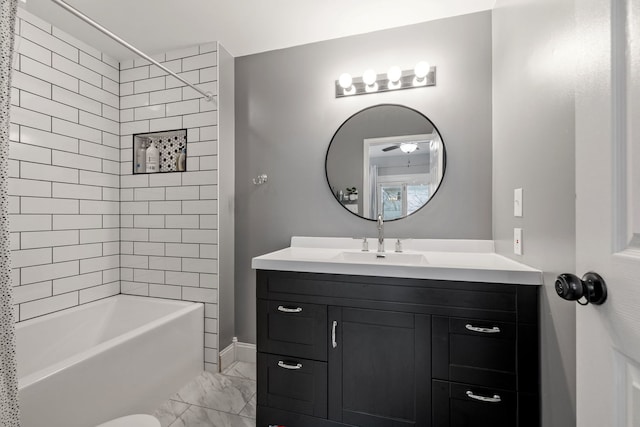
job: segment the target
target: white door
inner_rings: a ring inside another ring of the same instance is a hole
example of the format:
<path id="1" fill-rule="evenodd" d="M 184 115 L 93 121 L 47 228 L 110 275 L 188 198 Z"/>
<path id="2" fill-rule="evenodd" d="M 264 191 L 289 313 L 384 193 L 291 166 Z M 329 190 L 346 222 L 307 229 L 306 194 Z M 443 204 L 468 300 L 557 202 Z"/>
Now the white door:
<path id="1" fill-rule="evenodd" d="M 608 300 L 602 305 L 577 306 L 577 418 L 579 427 L 640 427 L 640 0 L 576 0 L 578 58 L 576 94 L 576 192 L 577 276 L 589 271 L 598 272 L 608 284 Z"/>

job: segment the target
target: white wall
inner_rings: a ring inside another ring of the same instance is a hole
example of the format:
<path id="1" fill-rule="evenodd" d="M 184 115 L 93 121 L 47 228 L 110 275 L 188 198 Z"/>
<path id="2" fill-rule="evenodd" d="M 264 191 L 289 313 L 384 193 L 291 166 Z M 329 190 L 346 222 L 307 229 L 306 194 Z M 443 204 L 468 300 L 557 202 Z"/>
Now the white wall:
<path id="1" fill-rule="evenodd" d="M 543 270 L 545 285 L 541 290 L 541 334 L 542 420 L 545 427 L 576 426 L 575 399 L 576 390 L 575 353 L 575 304 L 558 298 L 554 289 L 555 278 L 559 273 L 575 271 L 575 191 L 574 68 L 572 44 L 575 29 L 573 0 L 499 0 L 493 13 L 493 223 L 497 252 Z M 524 217 L 513 217 L 513 192 L 515 188 L 524 188 Z M 513 255 L 513 227 L 523 228 L 523 256 Z"/>
<path id="2" fill-rule="evenodd" d="M 218 371 L 218 299 L 219 277 L 218 165 L 217 56 L 217 42 L 156 55 L 155 59 L 200 88 L 216 95 L 214 102 L 208 102 L 197 92 L 142 58 L 120 63 L 121 177 L 121 265 L 122 293 L 202 302 L 206 304 L 205 323 L 205 362 L 208 370 Z M 187 128 L 187 172 L 182 172 L 132 175 L 133 134 Z"/>
<path id="3" fill-rule="evenodd" d="M 16 318 L 20 321 L 108 296 L 120 293 L 119 270 L 119 78 L 118 63 L 100 52 L 19 8 L 12 88 L 9 195 L 14 295 Z"/>
<path id="4" fill-rule="evenodd" d="M 233 207 L 233 138 L 224 146 L 232 166 L 218 164 L 218 43 L 212 43 L 156 55 L 157 60 L 216 97 L 209 103 L 199 93 L 142 59 L 119 63 L 19 8 L 18 33 L 12 94 L 10 160 L 10 200 L 16 319 L 20 321 L 119 293 L 205 302 L 205 369 L 218 371 L 218 288 L 233 289 L 233 244 L 224 251 L 228 268 L 219 269 L 219 191 L 220 173 L 226 173 L 227 182 L 222 200 L 227 218 Z M 187 129 L 187 172 L 132 176 L 133 133 Z M 233 128 L 233 102 L 225 124 Z M 232 224 L 225 224 L 225 234 L 234 238 Z"/>

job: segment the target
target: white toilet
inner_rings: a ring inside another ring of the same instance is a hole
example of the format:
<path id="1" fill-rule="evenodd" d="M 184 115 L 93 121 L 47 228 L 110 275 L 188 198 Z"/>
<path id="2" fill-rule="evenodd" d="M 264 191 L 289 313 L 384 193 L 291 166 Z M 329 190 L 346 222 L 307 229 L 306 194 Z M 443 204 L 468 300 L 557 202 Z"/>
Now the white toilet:
<path id="1" fill-rule="evenodd" d="M 118 418 L 104 423 L 95 427 L 161 427 L 160 422 L 154 417 L 150 415 L 144 414 L 136 414 Z"/>

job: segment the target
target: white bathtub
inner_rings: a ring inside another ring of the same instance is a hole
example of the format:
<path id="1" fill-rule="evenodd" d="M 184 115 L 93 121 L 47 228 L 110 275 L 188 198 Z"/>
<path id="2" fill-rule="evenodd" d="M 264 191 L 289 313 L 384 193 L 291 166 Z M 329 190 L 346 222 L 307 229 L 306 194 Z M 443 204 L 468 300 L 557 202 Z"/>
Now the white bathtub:
<path id="1" fill-rule="evenodd" d="M 113 418 L 133 413 L 151 413 L 165 400 L 200 373 L 203 369 L 204 309 L 202 304 L 122 295 L 109 298 L 16 324 L 18 372 L 22 427 L 91 427 Z"/>

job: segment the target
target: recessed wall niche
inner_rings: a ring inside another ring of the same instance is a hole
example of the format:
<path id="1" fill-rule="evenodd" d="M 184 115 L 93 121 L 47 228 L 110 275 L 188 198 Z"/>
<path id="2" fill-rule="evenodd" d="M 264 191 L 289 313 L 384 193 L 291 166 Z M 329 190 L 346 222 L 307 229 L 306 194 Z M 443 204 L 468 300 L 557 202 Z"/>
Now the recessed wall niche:
<path id="1" fill-rule="evenodd" d="M 177 172 L 186 171 L 187 155 L 187 129 L 181 129 L 179 130 L 173 130 L 140 134 L 133 135 L 133 174 Z"/>

